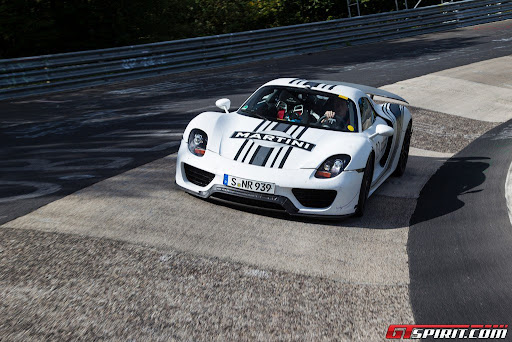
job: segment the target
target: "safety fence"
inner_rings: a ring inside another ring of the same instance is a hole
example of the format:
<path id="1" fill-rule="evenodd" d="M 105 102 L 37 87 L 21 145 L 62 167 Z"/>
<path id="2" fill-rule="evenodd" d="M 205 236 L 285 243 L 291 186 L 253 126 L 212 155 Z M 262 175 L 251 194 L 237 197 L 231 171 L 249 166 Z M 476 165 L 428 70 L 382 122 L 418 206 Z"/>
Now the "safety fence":
<path id="1" fill-rule="evenodd" d="M 489 0 L 467 0 L 453 3 L 372 15 L 274 28 L 148 44 L 104 49 L 0 60 L 0 100 L 10 98 L 94 86 L 114 82 L 187 71 L 191 71 L 314 52 L 373 42 L 407 37 L 496 21 L 512 19 L 512 0 L 493 1 Z"/>

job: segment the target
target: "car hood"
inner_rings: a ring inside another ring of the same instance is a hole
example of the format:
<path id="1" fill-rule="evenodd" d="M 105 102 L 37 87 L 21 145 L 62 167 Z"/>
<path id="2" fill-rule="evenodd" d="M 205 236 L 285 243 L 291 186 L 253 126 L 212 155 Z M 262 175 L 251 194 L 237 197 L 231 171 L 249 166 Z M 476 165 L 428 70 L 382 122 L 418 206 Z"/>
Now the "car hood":
<path id="1" fill-rule="evenodd" d="M 270 121 L 231 113 L 220 117 L 215 126 L 214 130 L 215 134 L 209 135 L 208 149 L 219 154 L 225 158 L 247 164 L 251 164 L 256 166 L 287 169 L 316 168 L 329 157 L 339 154 L 346 154 L 352 157 L 363 149 L 367 139 L 358 133 L 347 133 L 303 126 L 285 122 Z"/>

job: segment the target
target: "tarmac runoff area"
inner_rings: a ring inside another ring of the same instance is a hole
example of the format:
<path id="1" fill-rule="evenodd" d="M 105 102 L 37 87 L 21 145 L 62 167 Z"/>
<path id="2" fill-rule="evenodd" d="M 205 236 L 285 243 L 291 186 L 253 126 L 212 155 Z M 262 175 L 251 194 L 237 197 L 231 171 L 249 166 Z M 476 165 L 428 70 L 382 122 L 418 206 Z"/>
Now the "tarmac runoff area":
<path id="1" fill-rule="evenodd" d="M 493 122 L 505 122 L 511 118 L 512 79 L 511 74 L 512 56 L 506 56 L 451 69 L 403 81 L 390 85 L 381 88 L 399 94 L 404 98 L 408 100 L 411 105 L 425 109 L 482 121 Z"/>
<path id="2" fill-rule="evenodd" d="M 421 188 L 443 162 L 470 142 L 498 124 L 512 118 L 503 108 L 512 108 L 512 97 L 503 95 L 512 90 L 505 82 L 512 79 L 512 70 L 504 68 L 496 79 L 493 65 L 505 65 L 510 56 L 435 73 L 384 87 L 410 100 L 414 117 L 412 148 L 407 171 L 403 178 L 389 179 L 371 198 L 364 218 L 339 221 L 295 220 L 279 214 L 242 210 L 198 199 L 179 190 L 174 184 L 175 154 L 100 182 L 1 226 L 0 235 L 0 287 L 1 309 L 7 320 L 0 325 L 0 334 L 13 339 L 60 337 L 149 338 L 207 339 L 212 337 L 232 339 L 249 338 L 317 339 L 327 337 L 348 340 L 382 340 L 390 323 L 414 323 L 408 292 L 409 276 L 407 250 L 408 224 Z M 488 115 L 474 120 L 474 107 L 463 107 L 475 97 Z M 437 91 L 449 84 L 456 88 L 471 84 L 470 92 Z M 494 98 L 478 94 L 498 94 Z M 20 233 L 20 229 L 31 231 L 27 234 Z M 38 324 L 28 328 L 37 318 Z M 72 320 L 65 313 L 73 313 Z"/>

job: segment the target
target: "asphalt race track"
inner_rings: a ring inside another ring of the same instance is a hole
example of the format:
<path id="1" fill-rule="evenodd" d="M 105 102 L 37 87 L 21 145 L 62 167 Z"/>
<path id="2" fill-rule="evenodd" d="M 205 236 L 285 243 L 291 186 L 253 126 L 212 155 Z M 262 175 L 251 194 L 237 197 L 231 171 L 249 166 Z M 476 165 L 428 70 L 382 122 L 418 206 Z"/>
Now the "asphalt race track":
<path id="1" fill-rule="evenodd" d="M 33 193 L 35 188 L 24 182 L 28 181 L 53 185 L 50 190 L 58 190 L 44 196 L 12 202 L 0 201 L 0 223 L 12 220 L 58 198 L 110 176 L 164 156 L 177 150 L 167 134 L 182 131 L 188 121 L 203 110 L 212 109 L 216 99 L 229 95 L 235 106 L 240 104 L 256 87 L 273 78 L 300 75 L 306 78 L 343 79 L 347 81 L 375 86 L 382 86 L 455 67 L 511 54 L 510 31 L 512 24 L 508 21 L 495 23 L 413 38 L 337 50 L 211 71 L 190 73 L 125 83 L 74 92 L 24 98 L 1 103 L 0 121 L 1 160 L 5 162 L 0 171 L 2 181 L 15 183 L 2 184 L 0 190 L 3 197 Z M 42 173 L 45 165 L 57 163 L 58 169 Z M 39 165 L 29 167 L 35 156 L 44 159 Z M 75 167 L 62 170 L 71 162 Z M 78 159 L 82 159 L 82 165 L 76 165 Z M 116 167 L 108 166 L 110 160 Z M 93 161 L 97 157 L 107 158 Z"/>
<path id="2" fill-rule="evenodd" d="M 509 324 L 512 320 L 511 213 L 512 179 L 512 20 L 446 32 L 234 67 L 148 79 L 89 89 L 0 102 L 0 316 L 0 335 L 9 340 L 85 339 L 132 340 L 383 340 L 389 324 Z M 414 129 L 410 159 L 404 177 L 389 179 L 370 199 L 365 217 L 333 221 L 291 218 L 286 215 L 219 204 L 189 196 L 174 185 L 175 154 L 185 125 L 199 112 L 214 109 L 215 99 L 229 96 L 235 107 L 258 86 L 279 76 L 296 76 L 314 79 L 336 79 L 382 87 L 410 100 Z"/>
<path id="3" fill-rule="evenodd" d="M 465 321 L 474 322 L 509 322 L 512 311 L 512 270 L 510 266 L 512 233 L 505 195 L 505 185 L 512 159 L 512 120 L 488 132 L 444 163 L 423 188 L 411 220 L 408 247 L 411 281 L 411 298 L 416 320 L 419 324 L 436 321 L 454 324 Z"/>

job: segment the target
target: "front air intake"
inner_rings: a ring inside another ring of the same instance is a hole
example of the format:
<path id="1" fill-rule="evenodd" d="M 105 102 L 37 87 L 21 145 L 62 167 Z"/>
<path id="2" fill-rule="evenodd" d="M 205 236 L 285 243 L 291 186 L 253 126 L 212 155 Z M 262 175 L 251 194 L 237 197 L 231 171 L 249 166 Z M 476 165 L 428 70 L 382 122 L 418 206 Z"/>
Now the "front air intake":
<path id="1" fill-rule="evenodd" d="M 199 186 L 204 187 L 211 183 L 215 176 L 216 175 L 206 171 L 205 171 L 187 164 L 182 164 L 184 165 L 185 175 L 188 181 L 189 181 L 194 184 Z"/>
<path id="2" fill-rule="evenodd" d="M 293 188 L 292 191 L 297 200 L 305 207 L 314 208 L 325 208 L 330 206 L 333 202 L 338 192 L 334 190 L 323 190 L 309 189 Z"/>

